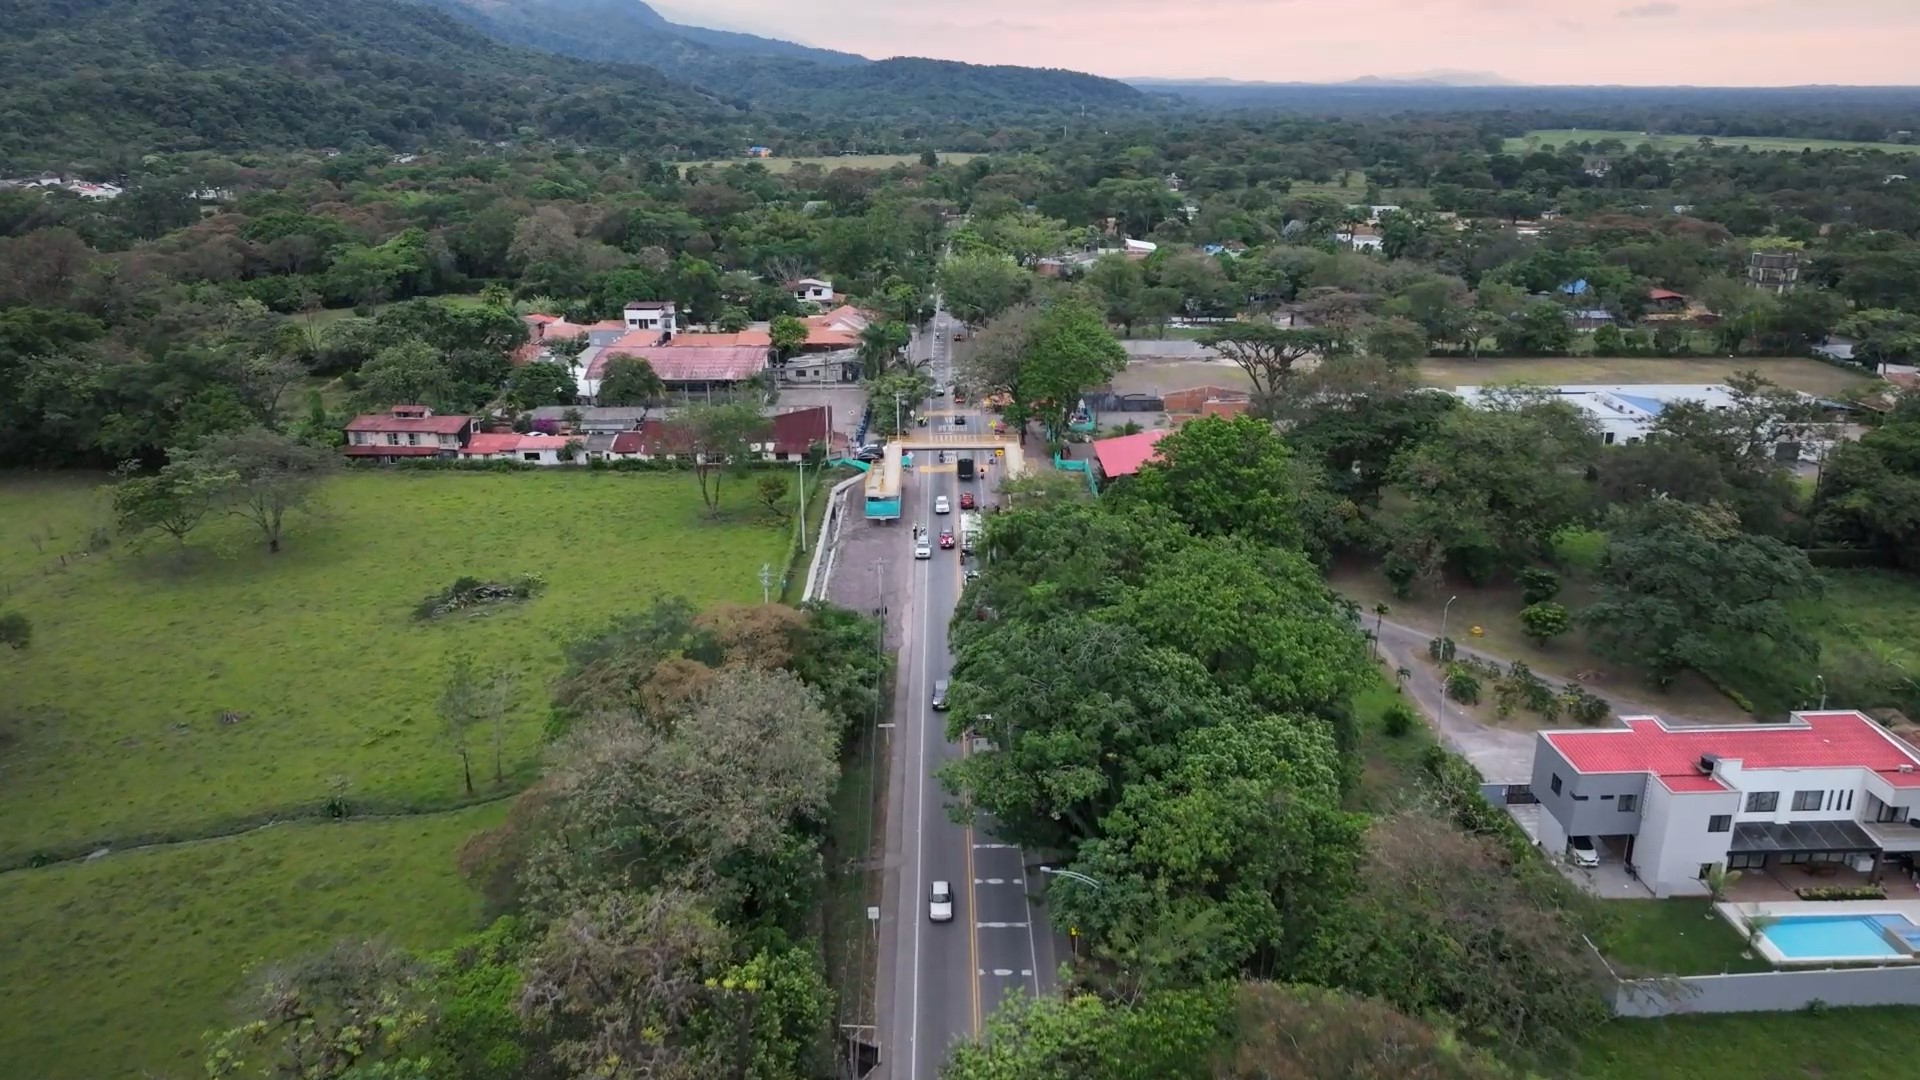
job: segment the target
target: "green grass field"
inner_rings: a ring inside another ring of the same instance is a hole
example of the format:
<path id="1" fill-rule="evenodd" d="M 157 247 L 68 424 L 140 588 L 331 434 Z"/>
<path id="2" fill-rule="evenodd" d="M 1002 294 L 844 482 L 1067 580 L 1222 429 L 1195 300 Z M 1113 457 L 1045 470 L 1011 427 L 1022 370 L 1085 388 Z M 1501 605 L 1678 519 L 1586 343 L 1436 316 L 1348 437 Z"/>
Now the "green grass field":
<path id="1" fill-rule="evenodd" d="M 1433 386 L 1481 385 L 1519 381 L 1543 384 L 1691 384 L 1720 382 L 1738 371 L 1753 370 L 1785 387 L 1819 395 L 1838 396 L 1874 380 L 1869 376 L 1804 358 L 1741 357 L 1737 358 L 1626 358 L 1568 357 L 1529 359 L 1502 359 L 1430 358 L 1420 361 L 1421 380 Z"/>
<path id="2" fill-rule="evenodd" d="M 549 680 L 560 668 L 559 640 L 671 593 L 699 602 L 758 599 L 760 566 L 781 572 L 792 535 L 752 507 L 752 481 L 730 482 L 727 520 L 706 522 L 693 478 L 680 473 L 357 473 L 330 482 L 318 515 L 294 518 L 277 557 L 240 520 L 220 520 L 192 536 L 189 566 L 160 543 L 137 555 L 120 547 L 61 565 L 61 553 L 83 548 L 89 525 L 107 518 L 102 494 L 83 483 L 16 478 L 0 481 L 0 580 L 36 629 L 30 652 L 1 659 L 0 756 L 0 865 L 15 865 L 38 853 L 70 854 L 100 845 L 199 835 L 226 825 L 317 807 L 340 781 L 363 808 L 438 809 L 466 798 L 456 760 L 442 739 L 434 707 L 447 658 L 461 650 L 515 675 L 517 697 L 503 754 L 509 789 L 532 775 Z M 500 580 L 529 572 L 544 576 L 548 589 L 534 600 L 420 624 L 410 616 L 418 601 L 463 575 Z M 489 760 L 479 766 L 482 797 L 494 790 Z"/>
<path id="3" fill-rule="evenodd" d="M 1643 143 L 1650 143 L 1658 150 L 1666 152 L 1698 148 L 1701 136 L 1676 134 L 1649 135 L 1642 132 L 1571 129 L 1541 129 L 1528 132 L 1524 137 L 1505 139 L 1504 148 L 1508 154 L 1526 153 L 1543 146 L 1563 146 L 1574 143 L 1616 139 L 1631 149 Z M 1726 147 L 1744 147 L 1755 151 L 1797 153 L 1803 150 L 1878 150 L 1895 154 L 1920 154 L 1920 145 L 1836 140 L 1757 137 L 1711 136 L 1715 145 Z"/>
<path id="4" fill-rule="evenodd" d="M 1676 1017 L 1653 1020 L 1617 1020 L 1596 1029 L 1582 1048 L 1581 1062 L 1572 1074 L 1583 1080 L 1639 1080 L 1725 1076 L 1755 1080 L 1912 1080 L 1919 1073 L 1909 1048 L 1920 1017 L 1920 1009 L 1891 1007 L 1864 1009 L 1836 1009 L 1818 1013 L 1763 1013 Z"/>
<path id="5" fill-rule="evenodd" d="M 920 153 L 907 154 L 857 154 L 804 157 L 735 158 L 671 163 L 683 169 L 706 167 L 724 168 L 736 164 L 759 164 L 774 173 L 784 173 L 801 164 L 816 165 L 829 171 L 839 168 L 883 170 L 897 165 L 919 163 Z M 967 152 L 954 153 L 940 152 L 937 156 L 944 164 L 962 164 L 981 155 Z"/>
<path id="6" fill-rule="evenodd" d="M 1624 975 L 1701 975 L 1771 971 L 1773 967 L 1762 957 L 1744 955 L 1747 946 L 1739 931 L 1716 914 L 1709 916 L 1709 904 L 1706 900 L 1672 899 L 1664 900 L 1615 900 L 1598 906 L 1608 923 L 1594 940 Z"/>
<path id="7" fill-rule="evenodd" d="M 438 948 L 480 925 L 480 902 L 455 871 L 455 852 L 467 835 L 501 820 L 504 802 L 445 814 L 397 820 L 284 824 L 237 837 L 117 854 L 96 861 L 0 874 L 0 916 L 7 945 L 0 949 L 0 986 L 6 987 L 8 1006 L 0 1015 L 0 1074 L 38 1080 L 105 1080 L 110 1077 L 201 1075 L 202 1036 L 231 1023 L 229 1007 L 250 966 L 315 950 L 340 937 L 381 938 L 414 950 Z"/>

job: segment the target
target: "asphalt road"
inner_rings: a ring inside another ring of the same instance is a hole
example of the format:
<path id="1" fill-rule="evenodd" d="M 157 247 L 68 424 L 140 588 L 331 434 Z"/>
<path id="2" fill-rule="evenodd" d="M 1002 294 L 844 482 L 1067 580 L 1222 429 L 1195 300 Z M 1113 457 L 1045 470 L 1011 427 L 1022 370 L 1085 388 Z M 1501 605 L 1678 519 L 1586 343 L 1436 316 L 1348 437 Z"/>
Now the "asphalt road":
<path id="1" fill-rule="evenodd" d="M 984 462 L 990 455 L 957 449 L 942 464 L 934 452 L 921 452 L 914 471 L 903 478 L 903 517 L 887 561 L 907 572 L 888 572 L 887 580 L 900 583 L 889 600 L 890 609 L 907 613 L 900 657 L 889 808 L 888 876 L 881 925 L 881 1073 L 890 1080 L 934 1080 L 953 1042 L 979 1034 L 985 1020 L 1007 996 L 1039 993 L 1049 986 L 1056 964 L 1054 942 L 1028 893 L 1039 893 L 1039 882 L 1029 882 L 1020 850 L 997 839 L 988 820 L 954 823 L 935 771 L 967 750 L 945 738 L 946 714 L 931 709 L 932 689 L 951 669 L 948 628 L 962 590 L 964 566 L 959 549 L 934 549 L 930 560 L 913 560 L 913 524 L 924 522 L 935 539 L 943 528 L 959 533 L 959 492 L 970 487 L 979 499 L 989 499 L 992 480 L 985 476 L 963 486 L 954 463 L 963 454 Z M 935 881 L 949 882 L 955 899 L 952 922 L 931 923 L 928 896 Z M 968 409 L 963 430 L 979 432 L 985 417 Z M 933 430 L 951 430 L 951 416 L 935 410 Z M 933 513 L 935 498 L 945 495 L 952 509 L 948 516 Z"/>

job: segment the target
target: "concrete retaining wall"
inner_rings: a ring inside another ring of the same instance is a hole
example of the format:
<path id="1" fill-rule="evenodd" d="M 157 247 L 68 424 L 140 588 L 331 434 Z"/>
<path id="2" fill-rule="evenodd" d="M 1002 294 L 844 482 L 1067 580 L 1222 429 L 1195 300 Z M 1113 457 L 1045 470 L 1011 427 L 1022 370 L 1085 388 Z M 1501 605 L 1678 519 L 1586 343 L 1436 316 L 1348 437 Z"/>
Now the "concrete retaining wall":
<path id="1" fill-rule="evenodd" d="M 1624 1017 L 1653 1017 L 1690 1013 L 1778 1012 L 1802 1010 L 1816 1001 L 1835 1007 L 1898 1005 L 1920 1005 L 1920 964 L 1891 967 L 1774 972 L 1683 977 L 1664 980 L 1626 981 L 1619 984 L 1615 997 L 1615 1014 Z"/>

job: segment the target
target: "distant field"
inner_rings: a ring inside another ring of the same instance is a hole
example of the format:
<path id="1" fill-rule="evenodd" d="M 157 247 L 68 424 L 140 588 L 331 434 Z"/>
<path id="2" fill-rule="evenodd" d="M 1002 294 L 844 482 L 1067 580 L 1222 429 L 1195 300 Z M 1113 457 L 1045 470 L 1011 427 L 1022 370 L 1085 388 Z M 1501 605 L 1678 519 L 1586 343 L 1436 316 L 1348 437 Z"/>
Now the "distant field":
<path id="1" fill-rule="evenodd" d="M 1520 381 L 1545 384 L 1719 383 L 1737 371 L 1753 370 L 1783 386 L 1818 395 L 1840 395 L 1872 379 L 1827 364 L 1800 358 L 1675 359 L 1570 357 L 1531 359 L 1425 359 L 1420 364 L 1421 377 L 1427 384 L 1443 387 Z"/>
<path id="2" fill-rule="evenodd" d="M 672 163 L 682 168 L 709 166 L 721 168 L 737 164 L 758 164 L 775 173 L 784 173 L 801 164 L 817 165 L 829 171 L 838 168 L 885 170 L 895 165 L 918 163 L 921 154 L 912 154 L 844 155 L 810 157 L 732 158 L 727 159 Z M 981 155 L 974 153 L 942 153 L 937 155 L 943 163 L 962 164 Z"/>
<path id="3" fill-rule="evenodd" d="M 379 937 L 410 949 L 433 950 L 480 926 L 481 902 L 456 873 L 455 852 L 469 835 L 500 822 L 505 802 L 452 813 L 387 821 L 285 825 L 227 839 L 112 855 L 95 861 L 0 874 L 0 914 L 8 946 L 0 949 L 0 982 L 10 1003 L 0 1016 L 0 1074 L 39 1080 L 102 1080 L 109 1077 L 182 1077 L 202 1075 L 203 1033 L 230 1024 L 229 1004 L 251 966 L 316 950 L 341 937 Z"/>
<path id="4" fill-rule="evenodd" d="M 1885 1007 L 1808 1012 L 1678 1016 L 1654 1020 L 1617 1020 L 1597 1026 L 1584 1041 L 1578 1066 L 1570 1074 L 1584 1080 L 1637 1080 L 1725 1075 L 1754 1080 L 1912 1080 L 1917 1072 L 1908 1048 L 1918 1019 L 1914 1008 Z M 1730 1058 L 1738 1055 L 1738 1068 L 1729 1068 Z"/>
<path id="5" fill-rule="evenodd" d="M 706 522 L 693 477 L 684 474 L 356 473 L 330 483 L 317 516 L 290 518 L 284 552 L 273 556 L 237 518 L 211 523 L 191 538 L 189 569 L 163 544 L 135 554 L 120 546 L 80 559 L 89 530 L 109 520 L 103 493 L 76 478 L 0 477 L 0 592 L 35 623 L 32 649 L 0 660 L 0 865 L 144 838 L 200 835 L 223 824 L 320 806 L 337 778 L 363 806 L 438 809 L 464 798 L 459 769 L 441 734 L 434 707 L 447 657 L 460 650 L 516 676 L 516 700 L 503 754 L 508 790 L 526 781 L 535 767 L 549 680 L 561 666 L 558 639 L 673 593 L 698 602 L 758 599 L 761 565 L 782 569 L 792 531 L 769 525 L 754 504 L 751 479 L 730 482 L 727 520 Z M 466 574 L 497 581 L 529 572 L 545 576 L 547 591 L 533 600 L 421 624 L 410 617 L 419 600 Z M 475 779 L 491 789 L 491 761 Z"/>
<path id="6" fill-rule="evenodd" d="M 1619 140 L 1630 149 L 1642 143 L 1651 143 L 1656 149 L 1667 152 L 1697 148 L 1701 135 L 1664 134 L 1650 135 L 1641 132 L 1574 129 L 1542 129 L 1529 132 L 1526 136 L 1506 139 L 1504 149 L 1509 153 L 1523 153 L 1544 145 L 1562 146 L 1583 141 L 1597 142 L 1609 139 Z M 1717 146 L 1741 146 L 1756 151 L 1799 152 L 1803 150 L 1861 150 L 1876 149 L 1893 154 L 1920 154 L 1920 145 L 1832 140 L 1761 137 L 1709 136 Z"/>

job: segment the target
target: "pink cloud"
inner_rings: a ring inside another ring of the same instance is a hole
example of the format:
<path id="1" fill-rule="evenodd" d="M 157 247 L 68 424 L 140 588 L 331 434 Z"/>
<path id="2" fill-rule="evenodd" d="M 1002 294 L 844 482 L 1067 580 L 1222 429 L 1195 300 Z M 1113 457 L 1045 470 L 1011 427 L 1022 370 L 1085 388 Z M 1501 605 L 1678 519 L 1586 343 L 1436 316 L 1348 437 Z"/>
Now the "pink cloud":
<path id="1" fill-rule="evenodd" d="M 1672 85 L 1909 84 L 1920 81 L 1920 0 L 1657 0 L 1622 0 L 1602 6 L 1583 0 L 1351 0 L 1339 6 L 1286 0 L 977 0 L 961 5 L 929 0 L 707 0 L 703 7 L 729 25 L 878 57 L 909 55 L 987 63 L 1063 67 L 1115 76 L 1218 77 L 1274 81 L 1316 81 L 1447 68 L 1482 70 L 1537 83 Z"/>

